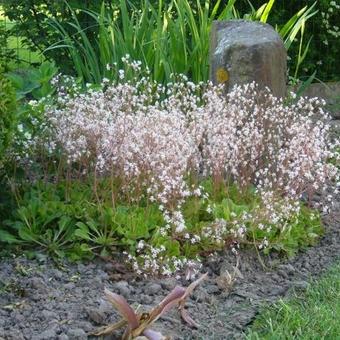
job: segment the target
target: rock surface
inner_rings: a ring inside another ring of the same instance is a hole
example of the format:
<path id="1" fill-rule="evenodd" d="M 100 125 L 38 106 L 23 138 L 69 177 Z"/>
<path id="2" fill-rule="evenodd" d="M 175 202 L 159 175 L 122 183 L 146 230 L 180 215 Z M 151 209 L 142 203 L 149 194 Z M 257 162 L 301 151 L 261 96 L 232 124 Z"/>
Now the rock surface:
<path id="1" fill-rule="evenodd" d="M 257 22 L 242 20 L 230 20 L 228 21 L 217 21 L 213 22 L 211 33 L 210 54 L 210 79 L 215 83 L 225 83 L 227 90 L 229 90 L 235 85 L 249 83 L 253 81 L 257 82 L 262 87 L 269 87 L 275 96 L 280 97 L 284 97 L 286 93 L 286 84 L 287 54 L 282 39 L 278 34 L 270 25 Z"/>

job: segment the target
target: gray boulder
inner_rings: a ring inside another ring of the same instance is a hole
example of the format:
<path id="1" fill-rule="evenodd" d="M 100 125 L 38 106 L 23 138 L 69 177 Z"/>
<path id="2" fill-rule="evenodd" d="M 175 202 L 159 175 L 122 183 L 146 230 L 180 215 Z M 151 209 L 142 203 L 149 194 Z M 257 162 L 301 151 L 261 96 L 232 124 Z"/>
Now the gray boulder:
<path id="1" fill-rule="evenodd" d="M 215 84 L 224 83 L 228 92 L 236 84 L 244 84 L 254 81 L 262 87 L 269 87 L 275 96 L 280 97 L 284 97 L 286 93 L 286 87 L 287 55 L 282 39 L 274 29 L 270 25 L 257 22 L 242 20 L 231 20 L 227 21 L 214 21 L 211 30 L 210 55 L 210 78 Z"/>

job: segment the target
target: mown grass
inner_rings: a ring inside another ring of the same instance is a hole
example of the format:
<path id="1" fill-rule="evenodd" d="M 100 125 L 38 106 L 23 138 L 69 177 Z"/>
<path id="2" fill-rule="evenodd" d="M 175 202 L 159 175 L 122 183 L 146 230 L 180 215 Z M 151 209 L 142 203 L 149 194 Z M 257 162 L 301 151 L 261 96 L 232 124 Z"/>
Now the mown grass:
<path id="1" fill-rule="evenodd" d="M 299 294 L 295 293 L 294 296 L 288 299 L 281 300 L 273 306 L 269 307 L 262 311 L 245 337 L 249 340 L 266 339 L 273 339 L 277 340 L 284 339 L 340 339 L 340 262 L 339 262 L 318 281 L 312 281 L 304 294 Z"/>
<path id="2" fill-rule="evenodd" d="M 28 66 L 32 63 L 40 63 L 44 61 L 44 57 L 37 52 L 33 52 L 28 49 L 25 45 L 23 41 L 23 37 L 13 35 L 9 37 L 7 41 L 7 45 L 5 48 L 11 50 L 15 50 L 15 58 L 9 63 L 8 67 L 11 69 L 20 68 L 24 68 Z M 4 16 L 1 5 L 0 6 L 0 26 L 2 26 L 9 30 L 13 27 L 15 23 Z"/>

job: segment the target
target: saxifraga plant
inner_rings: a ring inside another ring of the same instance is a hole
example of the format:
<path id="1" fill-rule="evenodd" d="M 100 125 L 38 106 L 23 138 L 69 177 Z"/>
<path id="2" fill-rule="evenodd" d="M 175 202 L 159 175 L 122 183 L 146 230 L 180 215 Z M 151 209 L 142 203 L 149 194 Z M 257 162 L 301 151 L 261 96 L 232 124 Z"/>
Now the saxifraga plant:
<path id="1" fill-rule="evenodd" d="M 112 251 L 106 242 L 111 239 L 113 247 L 125 251 L 131 265 L 139 273 L 170 275 L 189 267 L 188 277 L 198 269 L 195 262 L 199 253 L 221 249 L 232 241 L 256 244 L 259 248 L 271 247 L 271 241 L 280 250 L 293 249 L 299 245 L 313 241 L 318 233 L 318 215 L 307 219 L 299 198 L 311 198 L 316 190 L 323 190 L 337 178 L 338 170 L 328 159 L 337 157 L 335 144 L 330 143 L 328 136 L 329 124 L 318 99 L 300 99 L 287 105 L 270 94 L 268 90 L 262 91 L 254 84 L 237 87 L 225 98 L 222 88 L 206 84 L 195 85 L 182 76 L 166 87 L 146 77 L 136 77 L 133 82 L 125 80 L 125 73 L 121 70 L 119 82 L 111 83 L 106 79 L 100 89 L 91 89 L 87 92 L 69 95 L 63 91 L 54 104 L 46 106 L 44 111 L 45 123 L 42 138 L 37 135 L 31 143 L 28 151 L 18 158 L 18 166 L 24 163 L 28 177 L 35 173 L 29 169 L 43 159 L 34 157 L 36 149 L 47 148 L 59 165 L 54 165 L 58 172 L 49 175 L 53 181 L 65 182 L 65 196 L 70 203 L 71 191 L 80 183 L 92 183 L 86 205 L 99 213 L 73 213 L 77 230 L 73 236 L 93 249 L 102 247 Z M 140 72 L 138 64 L 126 58 L 129 68 Z M 291 232 L 292 228 L 309 234 L 302 237 Z M 284 237 L 296 239 L 293 243 L 285 242 Z M 102 211 L 107 211 L 107 218 L 102 219 Z"/>

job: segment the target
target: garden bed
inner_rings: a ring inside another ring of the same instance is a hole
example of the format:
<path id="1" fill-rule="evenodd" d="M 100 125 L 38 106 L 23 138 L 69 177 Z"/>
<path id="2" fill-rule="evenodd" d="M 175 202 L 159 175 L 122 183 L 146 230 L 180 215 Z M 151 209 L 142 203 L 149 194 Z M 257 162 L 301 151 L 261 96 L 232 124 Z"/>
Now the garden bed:
<path id="1" fill-rule="evenodd" d="M 91 339 L 90 333 L 100 326 L 120 319 L 114 308 L 104 298 L 104 286 L 124 296 L 136 308 L 139 304 L 147 311 L 157 303 L 177 284 L 188 285 L 187 281 L 178 282 L 173 278 L 165 279 L 143 280 L 129 274 L 120 274 L 115 263 L 100 261 L 84 264 L 74 264 L 66 262 L 57 264 L 44 257 L 39 260 L 31 260 L 20 258 L 2 259 L 0 267 L 1 294 L 0 299 L 0 337 L 10 340 L 31 339 Z M 164 335 L 170 335 L 177 339 L 214 339 L 239 338 L 254 318 L 261 304 L 275 301 L 288 293 L 290 289 L 303 290 L 307 287 L 309 278 L 321 274 L 338 259 L 340 251 L 340 219 L 339 198 L 334 213 L 324 216 L 325 234 L 317 245 L 300 252 L 295 258 L 287 260 L 274 254 L 263 258 L 268 268 L 264 270 L 252 248 L 241 253 L 239 270 L 244 278 L 238 278 L 233 287 L 223 289 L 219 281 L 221 272 L 235 265 L 235 257 L 231 252 L 205 262 L 201 272 L 208 272 L 209 276 L 194 292 L 187 304 L 188 309 L 192 317 L 202 325 L 199 329 L 192 329 L 181 322 L 175 309 L 156 322 L 154 328 L 162 331 Z M 111 339 L 119 338 L 118 332 Z"/>
<path id="2" fill-rule="evenodd" d="M 146 107 L 144 93 L 154 94 L 153 82 L 141 83 L 135 88 L 129 82 L 109 85 L 106 80 L 101 87 L 69 98 L 53 105 L 40 106 L 43 102 L 31 104 L 31 123 L 19 124 L 17 130 L 27 140 L 17 158 L 25 176 L 10 182 L 17 204 L 4 222 L 3 239 L 9 244 L 8 253 L 34 255 L 34 260 L 21 257 L 0 260 L 0 339 L 91 339 L 95 330 L 119 319 L 118 313 L 105 298 L 104 288 L 121 295 L 140 313 L 149 311 L 177 285 L 188 286 L 189 282 L 205 272 L 209 274 L 190 297 L 187 307 L 194 320 L 202 325 L 194 330 L 183 324 L 175 308 L 156 322 L 155 329 L 176 339 L 214 339 L 239 338 L 254 318 L 260 306 L 287 294 L 291 288 L 306 289 L 310 276 L 318 274 L 334 262 L 339 253 L 339 194 L 333 186 L 338 180 L 338 145 L 328 140 L 328 117 L 315 122 L 323 112 L 316 98 L 308 102 L 302 99 L 285 107 L 267 92 L 259 92 L 254 83 L 236 89 L 225 98 L 220 89 L 207 87 L 201 98 L 197 94 L 204 90 L 191 83 L 176 83 L 162 104 L 152 97 Z M 332 205 L 332 214 L 322 216 L 326 232 L 316 247 L 301 251 L 318 242 L 318 236 L 322 234 L 319 211 L 327 214 Z M 284 255 L 298 252 L 298 256 L 288 261 Z M 66 262 L 65 257 L 84 262 Z M 31 136 L 37 136 L 32 143 Z"/>
<path id="3" fill-rule="evenodd" d="M 27 45 L 43 51 L 45 61 L 38 67 L 10 72 L 14 51 L 6 50 L 0 66 L 0 163 L 0 340 L 43 339 L 92 339 L 105 333 L 104 329 L 124 316 L 121 326 L 127 327 L 122 339 L 163 339 L 163 334 L 175 339 L 224 339 L 245 337 L 261 305 L 277 301 L 280 297 L 305 290 L 313 276 L 317 276 L 338 260 L 339 248 L 340 196 L 339 83 L 311 85 L 301 98 L 301 93 L 316 75 L 316 71 L 293 93 L 281 100 L 255 82 L 237 86 L 227 93 L 224 85 L 215 86 L 208 81 L 209 32 L 213 21 L 237 18 L 267 22 L 274 0 L 243 16 L 231 0 L 223 8 L 206 1 L 204 6 L 187 0 L 130 5 L 121 0 L 114 6 L 81 6 L 70 1 L 68 6 L 33 6 L 33 15 L 15 23 L 15 31 Z M 333 0 L 327 10 L 314 4 L 303 8 L 284 24 L 275 25 L 289 53 L 290 83 L 299 84 L 299 73 L 309 71 L 305 59 L 308 49 L 314 50 L 304 34 L 306 21 L 320 13 L 319 19 L 329 35 L 322 38 L 324 46 L 339 34 L 333 14 L 338 7 Z M 20 6 L 3 5 L 5 17 L 17 21 Z M 13 31 L 0 27 L 0 40 L 10 45 Z M 325 59 L 317 56 L 317 65 L 331 65 L 332 55 Z M 121 330 L 109 334 L 107 339 L 121 339 Z"/>

